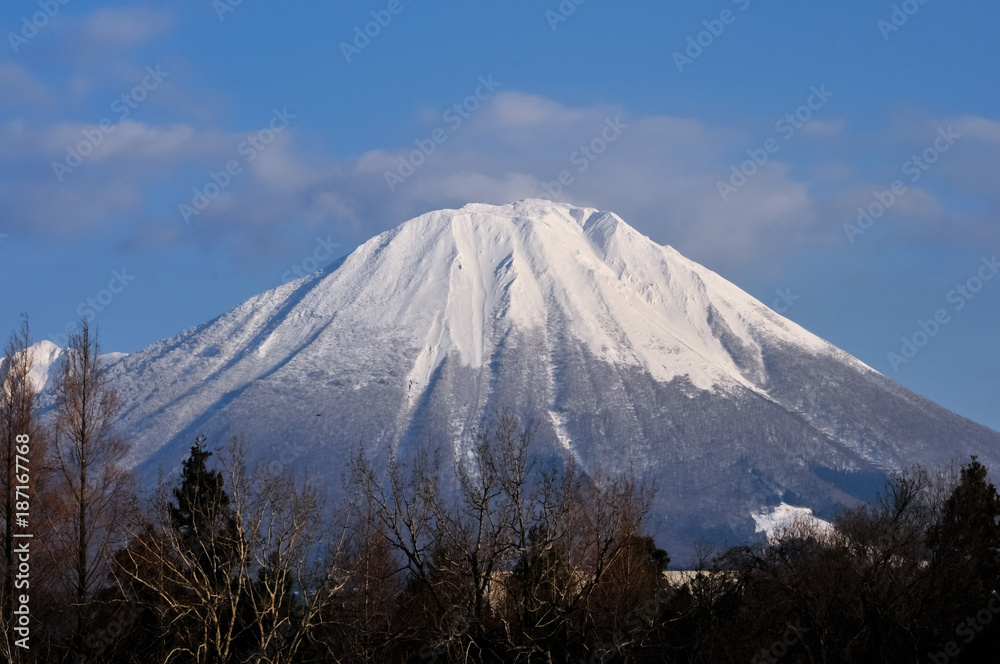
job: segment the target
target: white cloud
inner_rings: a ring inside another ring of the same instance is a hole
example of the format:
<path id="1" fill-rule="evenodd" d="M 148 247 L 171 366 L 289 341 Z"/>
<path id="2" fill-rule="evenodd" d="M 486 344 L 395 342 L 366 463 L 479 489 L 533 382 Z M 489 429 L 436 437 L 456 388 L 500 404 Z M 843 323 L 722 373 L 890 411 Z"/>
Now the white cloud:
<path id="1" fill-rule="evenodd" d="M 216 132 L 199 131 L 183 123 L 154 126 L 129 120 L 116 124 L 110 133 L 102 132 L 98 125 L 61 123 L 35 128 L 18 119 L 0 127 L 0 215 L 13 219 L 29 233 L 72 233 L 103 229 L 116 223 L 121 214 L 148 214 L 143 208 L 146 190 L 165 175 L 217 158 L 229 150 L 235 151 L 233 137 Z M 81 148 L 87 155 L 59 180 L 52 164 L 67 164 L 67 152 Z"/>
<path id="2" fill-rule="evenodd" d="M 633 119 L 616 107 L 568 108 L 551 99 L 504 90 L 460 128 L 391 192 L 384 173 L 395 172 L 414 150 L 412 144 L 395 151 L 377 150 L 362 155 L 334 178 L 322 181 L 319 189 L 350 193 L 351 215 L 389 226 L 430 209 L 459 206 L 468 202 L 501 203 L 528 197 L 547 196 L 546 183 L 554 183 L 562 172 L 572 180 L 556 199 L 614 210 L 645 233 L 705 260 L 724 260 L 743 264 L 769 254 L 783 252 L 810 233 L 817 220 L 804 186 L 791 180 L 786 168 L 774 164 L 763 171 L 737 196 L 740 201 L 725 205 L 718 196 L 715 182 L 727 173 L 721 154 L 742 138 L 740 132 L 710 126 L 696 119 L 660 116 Z"/>
<path id="3" fill-rule="evenodd" d="M 496 129 L 518 127 L 536 127 L 574 124 L 586 119 L 590 114 L 584 111 L 569 109 L 556 102 L 541 96 L 512 91 L 501 91 L 496 94 L 493 102 L 484 110 L 485 120 L 488 125 Z"/>
<path id="4" fill-rule="evenodd" d="M 340 233 L 343 244 L 362 240 L 428 210 L 479 202 L 498 203 L 543 195 L 562 172 L 572 180 L 556 199 L 616 211 L 642 232 L 710 266 L 779 270 L 781 259 L 817 243 L 843 245 L 842 225 L 856 217 L 856 208 L 890 183 L 858 181 L 854 162 L 833 161 L 825 153 L 812 170 L 827 166 L 826 199 L 817 200 L 813 185 L 796 180 L 787 162 L 771 160 L 724 202 L 715 185 L 729 176 L 729 159 L 747 143 L 743 133 L 690 118 L 659 116 L 634 118 L 616 107 L 569 108 L 548 98 L 502 90 L 459 128 L 448 128 L 448 138 L 391 192 L 385 177 L 413 154 L 414 142 L 371 151 L 346 161 L 306 152 L 292 126 L 248 164 L 235 148 L 246 135 L 204 130 L 185 123 L 155 125 L 123 121 L 86 162 L 59 186 L 47 164 L 64 156 L 66 145 L 78 141 L 87 125 L 64 123 L 34 129 L 22 121 L 0 126 L 0 214 L 40 233 L 106 227 L 127 214 L 138 238 L 228 243 L 244 256 L 277 251 L 282 235 L 319 228 Z M 910 219 L 908 238 L 936 233 L 955 242 L 954 224 L 967 225 L 979 239 L 989 234 L 989 216 L 982 208 L 973 215 L 950 215 L 936 189 L 925 187 L 900 201 L 892 215 Z M 245 170 L 189 225 L 184 225 L 176 209 L 234 158 Z M 964 120 L 986 140 L 991 137 L 995 122 Z M 423 139 L 440 124 L 441 114 L 427 114 L 428 126 L 413 139 Z M 154 185 L 159 193 L 152 204 L 147 193 Z M 902 155 L 922 145 L 912 140 Z M 886 156 L 887 173 L 898 167 Z M 964 164 L 958 152 L 946 156 Z"/>
<path id="5" fill-rule="evenodd" d="M 43 84 L 35 79 L 25 67 L 14 63 L 0 62 L 0 108 L 33 105 L 47 101 L 50 96 L 48 88 Z"/>
<path id="6" fill-rule="evenodd" d="M 294 147 L 289 133 L 285 132 L 276 135 L 275 139 L 265 150 L 261 151 L 251 164 L 251 168 L 259 183 L 277 192 L 293 193 L 310 187 L 322 177 L 314 168 L 296 156 L 293 151 Z"/>
<path id="7" fill-rule="evenodd" d="M 129 50 L 167 32 L 174 26 L 175 18 L 172 11 L 156 9 L 146 6 L 133 6 L 129 7 L 103 7 L 79 19 L 70 27 L 71 43 L 74 52 L 85 57 L 98 52 L 121 51 Z"/>
<path id="8" fill-rule="evenodd" d="M 194 222 L 204 237 L 220 239 L 231 234 L 256 242 L 293 224 L 311 227 L 338 225 L 358 241 L 430 209 L 459 206 L 469 202 L 501 203 L 545 194 L 544 185 L 567 173 L 572 181 L 556 199 L 615 210 L 641 230 L 702 260 L 748 261 L 790 244 L 774 240 L 778 233 L 801 237 L 814 220 L 804 188 L 790 179 L 786 170 L 773 165 L 739 193 L 739 202 L 726 206 L 718 197 L 714 181 L 726 172 L 719 155 L 739 136 L 734 131 L 714 128 L 692 119 L 665 117 L 633 119 L 614 107 L 568 108 L 547 98 L 502 91 L 463 126 L 450 130 L 449 139 L 392 193 L 384 175 L 412 152 L 414 146 L 369 152 L 348 163 L 301 156 L 291 127 L 261 153 Z M 36 167 L 65 158 L 66 146 L 76 145 L 93 126 L 63 123 L 36 129 L 10 124 L 0 132 L 0 151 L 12 156 L 0 161 L 12 174 L 0 209 L 40 232 L 71 231 L 108 225 L 123 214 L 140 215 L 160 224 L 182 223 L 171 207 L 147 210 L 145 193 L 152 184 L 168 180 L 179 204 L 190 200 L 194 190 L 232 159 L 241 159 L 235 148 L 243 136 L 199 130 L 185 123 L 153 125 L 123 121 L 61 185 L 50 170 Z M 30 171 L 18 167 L 28 161 L 36 166 Z M 193 170 L 205 176 L 179 175 Z"/>
<path id="9" fill-rule="evenodd" d="M 855 170 L 850 164 L 840 160 L 821 163 L 810 169 L 811 179 L 823 182 L 829 182 L 844 181 L 854 176 Z"/>
<path id="10" fill-rule="evenodd" d="M 827 137 L 839 135 L 843 132 L 847 125 L 845 119 L 836 119 L 827 121 L 818 119 L 812 119 L 802 127 L 802 132 L 807 135 L 819 137 Z"/>

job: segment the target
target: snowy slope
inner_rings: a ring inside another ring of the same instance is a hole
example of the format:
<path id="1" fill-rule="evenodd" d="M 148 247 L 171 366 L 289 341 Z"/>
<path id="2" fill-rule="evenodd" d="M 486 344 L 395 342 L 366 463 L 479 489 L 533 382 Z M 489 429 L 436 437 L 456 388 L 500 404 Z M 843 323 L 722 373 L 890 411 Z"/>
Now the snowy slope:
<path id="1" fill-rule="evenodd" d="M 55 372 L 63 352 L 57 345 L 49 341 L 42 341 L 32 346 L 30 350 L 33 362 L 32 368 L 29 375 L 33 385 L 39 392 L 51 387 Z"/>
<path id="2" fill-rule="evenodd" d="M 32 367 L 29 373 L 29 377 L 35 390 L 40 393 L 44 403 L 51 402 L 54 388 L 54 382 L 61 368 L 64 350 L 51 341 L 43 340 L 31 346 L 29 350 L 31 355 Z M 127 355 L 124 353 L 115 352 L 99 355 L 105 366 L 109 366 Z M 0 355 L 0 371 L 2 371 L 4 358 Z"/>
<path id="3" fill-rule="evenodd" d="M 34 388 L 38 392 L 51 389 L 53 380 L 63 351 L 55 343 L 48 341 L 41 341 L 31 346 L 29 352 L 31 356 L 32 367 L 29 373 L 29 378 Z M 0 374 L 2 374 L 5 361 L 4 357 L 0 353 Z"/>
<path id="4" fill-rule="evenodd" d="M 505 407 L 537 423 L 538 452 L 574 456 L 586 471 L 638 468 L 657 480 L 659 488 L 654 522 L 668 542 L 692 544 L 698 537 L 729 541 L 753 533 L 753 514 L 792 495 L 822 516 L 867 490 L 885 470 L 919 461 L 934 464 L 976 453 L 1000 467 L 1000 435 L 954 415 L 913 394 L 766 307 L 718 275 L 639 234 L 614 214 L 539 201 L 523 201 L 505 206 L 472 205 L 423 215 L 369 241 L 333 268 L 253 298 L 215 320 L 118 361 L 111 370 L 127 408 L 121 423 L 134 445 L 132 461 L 143 474 L 176 465 L 196 435 L 244 434 L 256 453 L 338 482 L 349 452 L 362 440 L 376 456 L 394 448 L 406 457 L 419 444 L 445 445 L 460 454 L 470 428 Z"/>
<path id="5" fill-rule="evenodd" d="M 821 532 L 830 530 L 833 526 L 829 522 L 816 518 L 809 508 L 795 507 L 782 502 L 776 508 L 751 515 L 756 525 L 755 532 L 764 533 L 768 541 L 773 541 L 791 529 L 801 526 Z"/>

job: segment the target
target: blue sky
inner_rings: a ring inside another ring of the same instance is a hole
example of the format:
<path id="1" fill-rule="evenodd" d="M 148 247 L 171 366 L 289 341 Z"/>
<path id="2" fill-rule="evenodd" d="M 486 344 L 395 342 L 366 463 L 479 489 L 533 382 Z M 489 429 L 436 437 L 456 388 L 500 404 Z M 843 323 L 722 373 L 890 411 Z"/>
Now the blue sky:
<path id="1" fill-rule="evenodd" d="M 0 330 L 14 329 L 20 312 L 29 312 L 35 338 L 55 338 L 83 312 L 99 327 L 105 349 L 131 352 L 211 318 L 300 271 L 324 265 L 379 232 L 426 211 L 474 202 L 502 203 L 555 190 L 560 172 L 570 176 L 558 199 L 617 212 L 638 229 L 722 274 L 777 310 L 908 387 L 972 419 L 1000 430 L 1000 285 L 990 261 L 1000 252 L 1000 97 L 997 66 L 1000 5 L 983 0 L 948 4 L 938 0 L 790 3 L 734 0 L 689 3 L 573 1 L 451 3 L 417 0 L 336 3 L 205 0 L 188 4 L 10 0 L 0 12 Z M 620 128 L 606 147 L 597 140 L 609 123 Z M 602 154 L 580 151 L 592 142 Z"/>

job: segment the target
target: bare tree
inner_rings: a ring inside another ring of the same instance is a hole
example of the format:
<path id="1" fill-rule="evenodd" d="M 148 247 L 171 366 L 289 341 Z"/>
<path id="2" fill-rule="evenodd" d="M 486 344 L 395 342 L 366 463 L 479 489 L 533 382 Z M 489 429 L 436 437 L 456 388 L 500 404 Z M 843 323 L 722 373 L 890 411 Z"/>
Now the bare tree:
<path id="1" fill-rule="evenodd" d="M 58 488 L 48 510 L 48 517 L 53 529 L 54 541 L 50 551 L 76 607 L 76 627 L 78 640 L 84 632 L 85 608 L 94 591 L 105 578 L 113 544 L 121 540 L 132 505 L 131 476 L 120 465 L 128 449 L 126 442 L 114 433 L 113 426 L 120 409 L 117 393 L 108 382 L 96 334 L 92 335 L 88 323 L 84 320 L 79 332 L 71 335 L 56 386 L 56 421 L 52 463 Z"/>
<path id="2" fill-rule="evenodd" d="M 342 563 L 346 528 L 326 528 L 323 506 L 313 485 L 299 486 L 287 472 L 272 473 L 262 466 L 249 473 L 242 444 L 234 440 L 220 472 L 206 468 L 204 461 L 212 454 L 201 447 L 201 439 L 191 450 L 196 463 L 186 462 L 182 485 L 173 490 L 174 502 L 170 500 L 166 484 L 159 487 L 155 522 L 118 555 L 115 572 L 125 595 L 141 591 L 155 598 L 151 603 L 166 636 L 161 662 L 188 661 L 217 663 L 250 661 L 279 664 L 293 661 L 323 620 L 331 603 L 347 582 Z M 203 500 L 187 499 L 200 494 Z M 224 481 L 229 491 L 220 490 Z"/>
<path id="3" fill-rule="evenodd" d="M 565 468 L 537 467 L 530 454 L 532 430 L 507 413 L 502 413 L 494 430 L 478 429 L 467 454 L 454 460 L 454 482 L 441 478 L 439 461 L 425 450 L 417 454 L 410 469 L 390 458 L 387 485 L 383 487 L 372 465 L 363 454 L 356 457 L 351 467 L 373 527 L 381 530 L 398 555 L 409 581 L 410 594 L 425 621 L 423 639 L 429 652 L 454 658 L 487 658 L 503 651 L 526 660 L 548 657 L 556 647 L 580 653 L 594 637 L 595 625 L 589 613 L 606 604 L 609 571 L 627 566 L 626 552 L 646 544 L 640 535 L 653 492 L 631 477 L 583 476 L 570 461 Z"/>
<path id="4" fill-rule="evenodd" d="M 920 468 L 899 472 L 888 479 L 883 491 L 872 503 L 845 510 L 835 518 L 832 529 L 805 522 L 795 523 L 770 537 L 769 543 L 732 549 L 719 558 L 716 570 L 731 592 L 713 607 L 713 621 L 704 632 L 699 648 L 717 659 L 746 660 L 768 650 L 780 634 L 787 638 L 790 661 L 793 641 L 795 656 L 803 661 L 854 661 L 877 662 L 917 661 L 927 652 L 926 648 L 951 639 L 961 614 L 940 619 L 934 618 L 943 602 L 934 590 L 939 584 L 930 561 L 927 534 L 937 521 L 941 496 L 949 494 L 947 474 L 935 476 Z"/>
<path id="5" fill-rule="evenodd" d="M 28 504 L 45 481 L 44 472 L 45 438 L 43 429 L 35 418 L 35 396 L 38 386 L 33 384 L 30 375 L 34 361 L 28 321 L 24 316 L 20 329 L 11 335 L 0 364 L 0 480 L 3 490 L 0 506 L 0 516 L 4 521 L 3 540 L 3 555 L 4 573 L 0 583 L 0 596 L 2 600 L 2 624 L 3 638 L 0 642 L 0 654 L 13 662 L 17 655 L 13 645 L 10 621 L 14 608 L 14 574 L 16 566 L 14 547 L 14 530 L 16 513 L 27 511 L 23 508 L 17 509 L 17 503 Z M 30 450 L 21 456 L 26 460 L 18 471 L 17 448 Z M 38 522 L 25 520 L 34 533 L 38 533 Z M 29 472 L 30 483 L 17 480 L 18 476 L 24 477 Z"/>
<path id="6" fill-rule="evenodd" d="M 350 505 L 345 508 L 344 520 L 327 518 L 317 487 L 307 482 L 297 482 L 289 471 L 272 472 L 269 466 L 260 466 L 250 475 L 242 461 L 246 453 L 239 446 L 233 449 L 230 478 L 237 519 L 244 529 L 248 560 L 246 574 L 257 574 L 249 595 L 248 614 L 259 661 L 280 664 L 294 661 L 297 653 L 304 648 L 348 583 L 349 575 L 345 562 Z"/>
<path id="7" fill-rule="evenodd" d="M 403 595 L 404 587 L 399 558 L 384 530 L 380 529 L 372 515 L 364 512 L 364 504 L 359 505 L 349 496 L 336 522 L 350 525 L 340 554 L 343 560 L 346 584 L 340 588 L 335 601 L 326 607 L 312 637 L 317 649 L 316 655 L 319 661 L 348 661 L 369 664 L 397 661 L 396 656 L 414 641 L 416 622 L 407 611 L 398 609 L 398 603 Z"/>
<path id="8" fill-rule="evenodd" d="M 5 526 L 3 543 L 4 561 L 6 567 L 3 589 L 6 596 L 12 586 L 14 565 L 13 550 L 13 531 L 15 515 L 15 452 L 18 436 L 33 434 L 34 399 L 35 389 L 31 382 L 29 375 L 33 365 L 33 354 L 30 347 L 28 323 L 25 318 L 19 331 L 11 335 L 0 368 L 0 468 L 3 483 L 2 514 Z"/>

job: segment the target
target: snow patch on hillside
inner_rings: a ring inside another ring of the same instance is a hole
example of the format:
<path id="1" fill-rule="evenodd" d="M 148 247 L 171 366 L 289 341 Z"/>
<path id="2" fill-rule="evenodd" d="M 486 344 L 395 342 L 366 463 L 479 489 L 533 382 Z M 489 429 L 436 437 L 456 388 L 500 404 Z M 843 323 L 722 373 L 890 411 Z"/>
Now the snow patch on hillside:
<path id="1" fill-rule="evenodd" d="M 783 502 L 778 506 L 772 509 L 750 514 L 756 525 L 755 532 L 759 533 L 763 532 L 770 543 L 787 530 L 798 525 L 802 525 L 814 528 L 821 532 L 826 532 L 832 530 L 833 526 L 828 522 L 814 516 L 811 509 L 803 507 L 796 507 Z"/>

